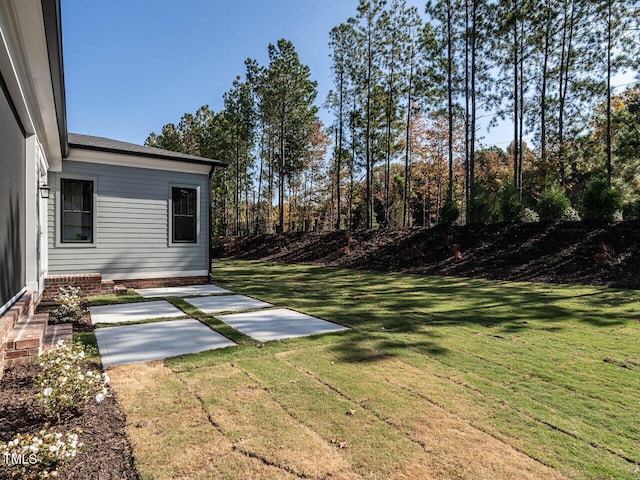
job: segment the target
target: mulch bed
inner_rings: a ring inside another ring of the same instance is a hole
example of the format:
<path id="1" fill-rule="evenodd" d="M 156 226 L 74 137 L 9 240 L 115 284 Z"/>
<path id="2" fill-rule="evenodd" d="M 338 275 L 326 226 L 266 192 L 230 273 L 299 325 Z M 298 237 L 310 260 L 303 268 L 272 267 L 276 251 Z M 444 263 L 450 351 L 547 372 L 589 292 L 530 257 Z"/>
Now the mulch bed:
<path id="1" fill-rule="evenodd" d="M 135 469 L 132 450 L 125 432 L 125 417 L 112 392 L 102 403 L 90 402 L 85 406 L 63 417 L 59 425 L 53 425 L 56 431 L 63 433 L 76 429 L 80 429 L 79 440 L 85 445 L 79 454 L 58 471 L 58 479 L 95 479 L 99 480 L 116 479 L 139 479 Z M 39 370 L 37 364 L 7 368 L 0 382 L 0 442 L 7 442 L 17 434 L 37 433 L 44 427 L 48 419 L 44 417 L 36 396 L 38 391 L 33 381 Z M 11 478 L 11 467 L 5 466 L 0 460 L 0 478 Z M 93 363 L 87 366 L 93 370 L 100 370 L 100 365 Z"/>
<path id="2" fill-rule="evenodd" d="M 345 231 L 318 233 L 295 232 L 279 234 L 223 238 L 224 256 L 230 258 L 366 269 L 416 274 L 443 275 L 500 280 L 584 284 L 640 289 L 640 220 L 610 223 L 593 221 L 571 222 L 505 223 L 446 227 L 364 230 L 349 233 Z"/>

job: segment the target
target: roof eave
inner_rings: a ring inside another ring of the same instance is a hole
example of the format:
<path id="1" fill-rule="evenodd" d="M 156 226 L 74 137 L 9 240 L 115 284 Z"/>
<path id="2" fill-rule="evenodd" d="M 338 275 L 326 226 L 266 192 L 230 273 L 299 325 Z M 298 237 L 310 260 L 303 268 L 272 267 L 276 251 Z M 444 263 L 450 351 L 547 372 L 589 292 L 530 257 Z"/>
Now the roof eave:
<path id="1" fill-rule="evenodd" d="M 206 165 L 223 168 L 228 166 L 227 163 L 216 160 L 202 160 L 177 157 L 160 153 L 142 152 L 134 152 L 121 149 L 117 149 L 105 147 L 91 146 L 69 142 L 69 147 L 81 150 L 86 150 L 126 155 L 136 157 L 154 158 L 172 161 L 176 161 L 186 163 L 192 163 Z"/>

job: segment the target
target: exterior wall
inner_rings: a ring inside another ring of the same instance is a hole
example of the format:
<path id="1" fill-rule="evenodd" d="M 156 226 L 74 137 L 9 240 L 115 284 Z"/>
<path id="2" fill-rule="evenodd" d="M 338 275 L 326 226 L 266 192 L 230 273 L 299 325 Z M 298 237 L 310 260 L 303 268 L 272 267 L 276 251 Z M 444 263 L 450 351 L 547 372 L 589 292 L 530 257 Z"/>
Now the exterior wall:
<path id="1" fill-rule="evenodd" d="M 46 37 L 46 20 L 42 8 L 59 6 L 56 0 L 1 0 L 0 6 L 0 316 L 28 289 L 38 297 L 42 291 L 43 279 L 47 269 L 46 244 L 41 243 L 46 226 L 46 200 L 39 198 L 39 186 L 46 181 L 46 171 L 63 161 L 57 113 L 64 116 L 64 103 L 56 105 L 53 84 L 57 82 L 52 76 L 50 57 L 55 48 L 50 49 Z"/>
<path id="2" fill-rule="evenodd" d="M 94 161 L 64 160 L 62 173 L 49 172 L 49 184 L 52 193 L 49 200 L 48 221 L 49 226 L 48 249 L 49 275 L 86 273 L 100 273 L 106 279 L 136 279 L 208 275 L 208 175 L 204 173 L 187 173 L 156 168 L 140 168 L 108 163 L 110 157 L 104 153 L 107 164 Z M 60 178 L 94 179 L 95 202 L 94 209 L 94 243 L 90 245 L 82 244 L 64 244 L 60 242 Z M 169 236 L 171 185 L 199 187 L 199 221 L 198 243 L 172 245 Z M 131 164 L 136 162 L 136 157 L 130 155 L 127 160 Z M 74 159 L 84 154 L 72 152 Z"/>
<path id="3" fill-rule="evenodd" d="M 13 112 L 12 104 L 3 87 L 0 91 L 0 173 L 0 211 L 0 307 L 6 305 L 22 292 L 26 285 L 26 247 L 25 236 L 26 230 L 25 223 L 26 201 L 25 191 L 26 183 L 26 174 L 25 139 L 21 124 Z M 0 76 L 0 85 L 4 86 L 4 81 Z"/>

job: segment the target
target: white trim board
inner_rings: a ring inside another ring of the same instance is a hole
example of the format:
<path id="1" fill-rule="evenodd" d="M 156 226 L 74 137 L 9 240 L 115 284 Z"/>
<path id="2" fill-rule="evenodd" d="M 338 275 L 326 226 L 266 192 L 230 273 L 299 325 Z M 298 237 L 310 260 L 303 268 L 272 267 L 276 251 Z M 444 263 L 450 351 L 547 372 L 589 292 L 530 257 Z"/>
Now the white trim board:
<path id="1" fill-rule="evenodd" d="M 0 316 L 4 314 L 7 310 L 9 310 L 14 303 L 27 291 L 27 287 L 25 285 L 20 292 L 13 297 L 6 303 L 0 307 Z"/>
<path id="2" fill-rule="evenodd" d="M 135 168 L 142 168 L 208 175 L 213 166 L 194 163 L 168 160 L 135 155 L 135 152 L 130 155 L 117 153 L 86 150 L 71 147 L 69 155 L 65 160 L 81 162 L 120 166 Z"/>

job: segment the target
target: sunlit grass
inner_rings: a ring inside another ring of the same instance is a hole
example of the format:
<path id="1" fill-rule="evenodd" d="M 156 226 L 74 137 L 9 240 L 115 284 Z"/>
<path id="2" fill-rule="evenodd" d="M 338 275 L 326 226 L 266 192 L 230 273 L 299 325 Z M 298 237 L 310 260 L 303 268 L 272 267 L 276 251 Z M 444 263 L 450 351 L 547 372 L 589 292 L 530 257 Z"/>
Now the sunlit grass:
<path id="1" fill-rule="evenodd" d="M 294 475 L 315 478 L 552 478 L 561 474 L 573 478 L 639 479 L 640 445 L 640 292 L 600 288 L 415 276 L 307 266 L 221 260 L 214 265 L 215 283 L 230 290 L 352 327 L 346 332 L 268 343 L 256 349 L 256 342 L 178 299 L 169 299 L 178 307 L 241 345 L 237 347 L 168 359 L 161 375 L 145 380 L 158 396 L 177 387 L 192 410 L 196 400 L 211 426 L 231 446 L 229 451 L 247 460 L 261 459 L 262 468 L 276 468 L 280 479 Z M 154 410 L 148 398 L 131 391 L 131 369 L 114 370 L 115 389 L 123 392 L 123 405 L 130 421 L 158 422 L 153 446 L 144 429 L 128 426 L 136 448 L 136 457 L 144 478 L 163 477 L 152 465 L 166 454 L 175 431 L 185 428 L 178 417 L 167 417 Z M 220 453 L 213 447 L 207 464 L 218 478 L 247 478 L 220 460 Z M 212 441 L 195 429 L 191 443 Z M 138 376 L 159 367 L 137 366 Z M 195 469 L 181 471 L 187 478 L 199 477 Z"/>

